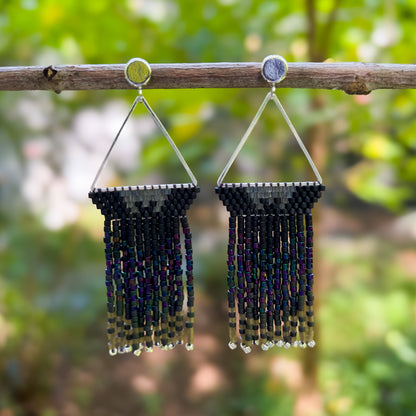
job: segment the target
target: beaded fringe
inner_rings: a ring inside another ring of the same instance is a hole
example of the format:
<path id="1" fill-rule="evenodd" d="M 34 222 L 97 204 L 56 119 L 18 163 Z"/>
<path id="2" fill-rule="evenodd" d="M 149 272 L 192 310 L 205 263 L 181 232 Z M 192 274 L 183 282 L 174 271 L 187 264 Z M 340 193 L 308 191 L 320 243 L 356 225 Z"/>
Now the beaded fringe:
<path id="1" fill-rule="evenodd" d="M 104 235 L 106 266 L 105 277 L 107 292 L 108 321 L 107 325 L 108 345 L 110 355 L 132 352 L 138 357 L 143 350 L 151 353 L 155 345 L 164 350 L 172 349 L 176 344 L 185 344 L 187 350 L 193 350 L 194 299 L 192 245 L 192 237 L 186 215 L 187 210 L 195 198 L 199 188 L 191 184 L 167 185 L 94 189 L 89 196 L 104 216 Z M 184 310 L 185 296 L 182 264 L 184 257 L 186 264 L 186 315 Z"/>
<path id="2" fill-rule="evenodd" d="M 314 280 L 313 269 L 313 230 L 311 209 L 320 196 L 325 187 L 318 182 L 297 182 L 299 183 L 223 184 L 215 190 L 229 212 L 228 272 L 227 277 L 228 287 L 229 347 L 234 350 L 237 346 L 237 331 L 241 341 L 240 346 L 247 353 L 251 352 L 251 345 L 261 344 L 261 349 L 266 350 L 275 345 L 287 348 L 300 346 L 302 348 L 315 346 L 314 334 L 313 287 Z"/>

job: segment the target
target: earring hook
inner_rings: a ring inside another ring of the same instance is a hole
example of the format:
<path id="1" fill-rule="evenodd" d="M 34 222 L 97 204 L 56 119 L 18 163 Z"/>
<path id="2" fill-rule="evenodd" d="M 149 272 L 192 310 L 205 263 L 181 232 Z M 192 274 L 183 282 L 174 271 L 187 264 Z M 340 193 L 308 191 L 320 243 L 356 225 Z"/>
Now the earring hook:
<path id="1" fill-rule="evenodd" d="M 172 147 L 191 180 L 194 186 L 197 186 L 197 180 L 170 135 L 148 103 L 142 93 L 142 87 L 148 83 L 151 77 L 151 68 L 148 62 L 141 58 L 133 58 L 128 61 L 124 69 L 125 77 L 128 83 L 134 86 L 138 89 L 138 95 L 135 99 L 129 111 L 109 149 L 97 173 L 91 186 L 91 190 L 94 190 L 99 177 L 108 160 L 109 156 L 115 145 L 124 127 L 137 104 L 142 103 L 148 111 L 157 127 L 159 128 Z"/>
<path id="2" fill-rule="evenodd" d="M 302 141 L 296 130 L 282 106 L 275 93 L 275 84 L 281 82 L 286 76 L 288 69 L 287 61 L 280 55 L 270 55 L 265 57 L 261 65 L 261 76 L 271 85 L 271 90 L 265 97 L 256 114 L 234 152 L 221 173 L 217 181 L 217 185 L 221 186 L 225 177 L 257 123 L 265 108 L 269 101 L 273 100 L 290 129 L 311 167 L 319 183 L 321 183 L 322 179 L 312 159 Z"/>

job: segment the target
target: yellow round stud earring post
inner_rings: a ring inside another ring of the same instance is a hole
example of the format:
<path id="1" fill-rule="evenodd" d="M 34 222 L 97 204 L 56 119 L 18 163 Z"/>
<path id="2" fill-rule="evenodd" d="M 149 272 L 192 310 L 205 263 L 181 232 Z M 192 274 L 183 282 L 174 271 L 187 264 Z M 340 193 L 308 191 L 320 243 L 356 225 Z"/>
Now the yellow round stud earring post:
<path id="1" fill-rule="evenodd" d="M 147 61 L 143 59 L 139 58 L 133 58 L 126 64 L 125 69 L 125 76 L 127 81 L 132 85 L 136 87 L 140 87 L 145 85 L 149 82 L 151 75 L 151 68 Z"/>

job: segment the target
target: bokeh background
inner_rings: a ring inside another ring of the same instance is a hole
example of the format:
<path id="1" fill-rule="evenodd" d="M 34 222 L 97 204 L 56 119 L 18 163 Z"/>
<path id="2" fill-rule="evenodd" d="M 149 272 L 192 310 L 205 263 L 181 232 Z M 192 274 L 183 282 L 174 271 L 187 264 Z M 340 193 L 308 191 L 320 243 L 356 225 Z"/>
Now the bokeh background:
<path id="1" fill-rule="evenodd" d="M 196 293 L 196 328 L 195 351 L 189 353 L 180 347 L 169 353 L 159 351 L 136 358 L 131 354 L 110 358 L 106 349 L 104 263 L 101 216 L 86 196 L 99 164 L 134 99 L 135 91 L 31 92 L 0 92 L 0 416 L 109 415 L 306 415 L 416 415 L 416 91 L 380 90 L 365 96 L 349 96 L 340 91 L 279 89 L 277 93 L 317 164 L 328 188 L 315 210 L 315 261 L 317 313 L 317 345 L 316 349 L 255 351 L 249 355 L 227 349 L 226 264 L 227 215 L 213 191 L 216 180 L 267 91 L 262 89 L 201 90 L 145 91 L 146 97 L 171 134 L 199 180 L 202 191 L 189 216 L 194 238 Z M 30 65 L 124 63 L 136 55 L 152 63 L 242 61 L 261 61 L 267 54 L 279 53 L 289 61 L 353 61 L 395 63 L 416 63 L 416 1 L 372 0 L 308 0 L 297 2 L 246 0 L 151 0 L 87 1 L 15 0 L 0 3 L 0 66 Z M 189 181 L 186 174 L 143 108 L 138 108 L 122 135 L 101 180 L 101 186 Z M 269 106 L 230 174 L 227 181 L 314 179 L 301 153 L 276 109 Z"/>

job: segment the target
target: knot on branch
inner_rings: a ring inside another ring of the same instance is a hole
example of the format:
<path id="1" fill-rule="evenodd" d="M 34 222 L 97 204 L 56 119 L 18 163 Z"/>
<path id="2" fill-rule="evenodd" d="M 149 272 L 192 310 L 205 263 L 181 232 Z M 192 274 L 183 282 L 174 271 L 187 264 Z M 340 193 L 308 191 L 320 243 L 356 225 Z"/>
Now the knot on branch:
<path id="1" fill-rule="evenodd" d="M 51 81 L 57 73 L 58 71 L 51 65 L 43 69 L 43 74 L 48 81 Z"/>
<path id="2" fill-rule="evenodd" d="M 371 93 L 371 89 L 369 88 L 364 80 L 358 77 L 357 76 L 355 81 L 348 84 L 344 90 L 347 94 L 352 95 L 367 95 Z"/>

